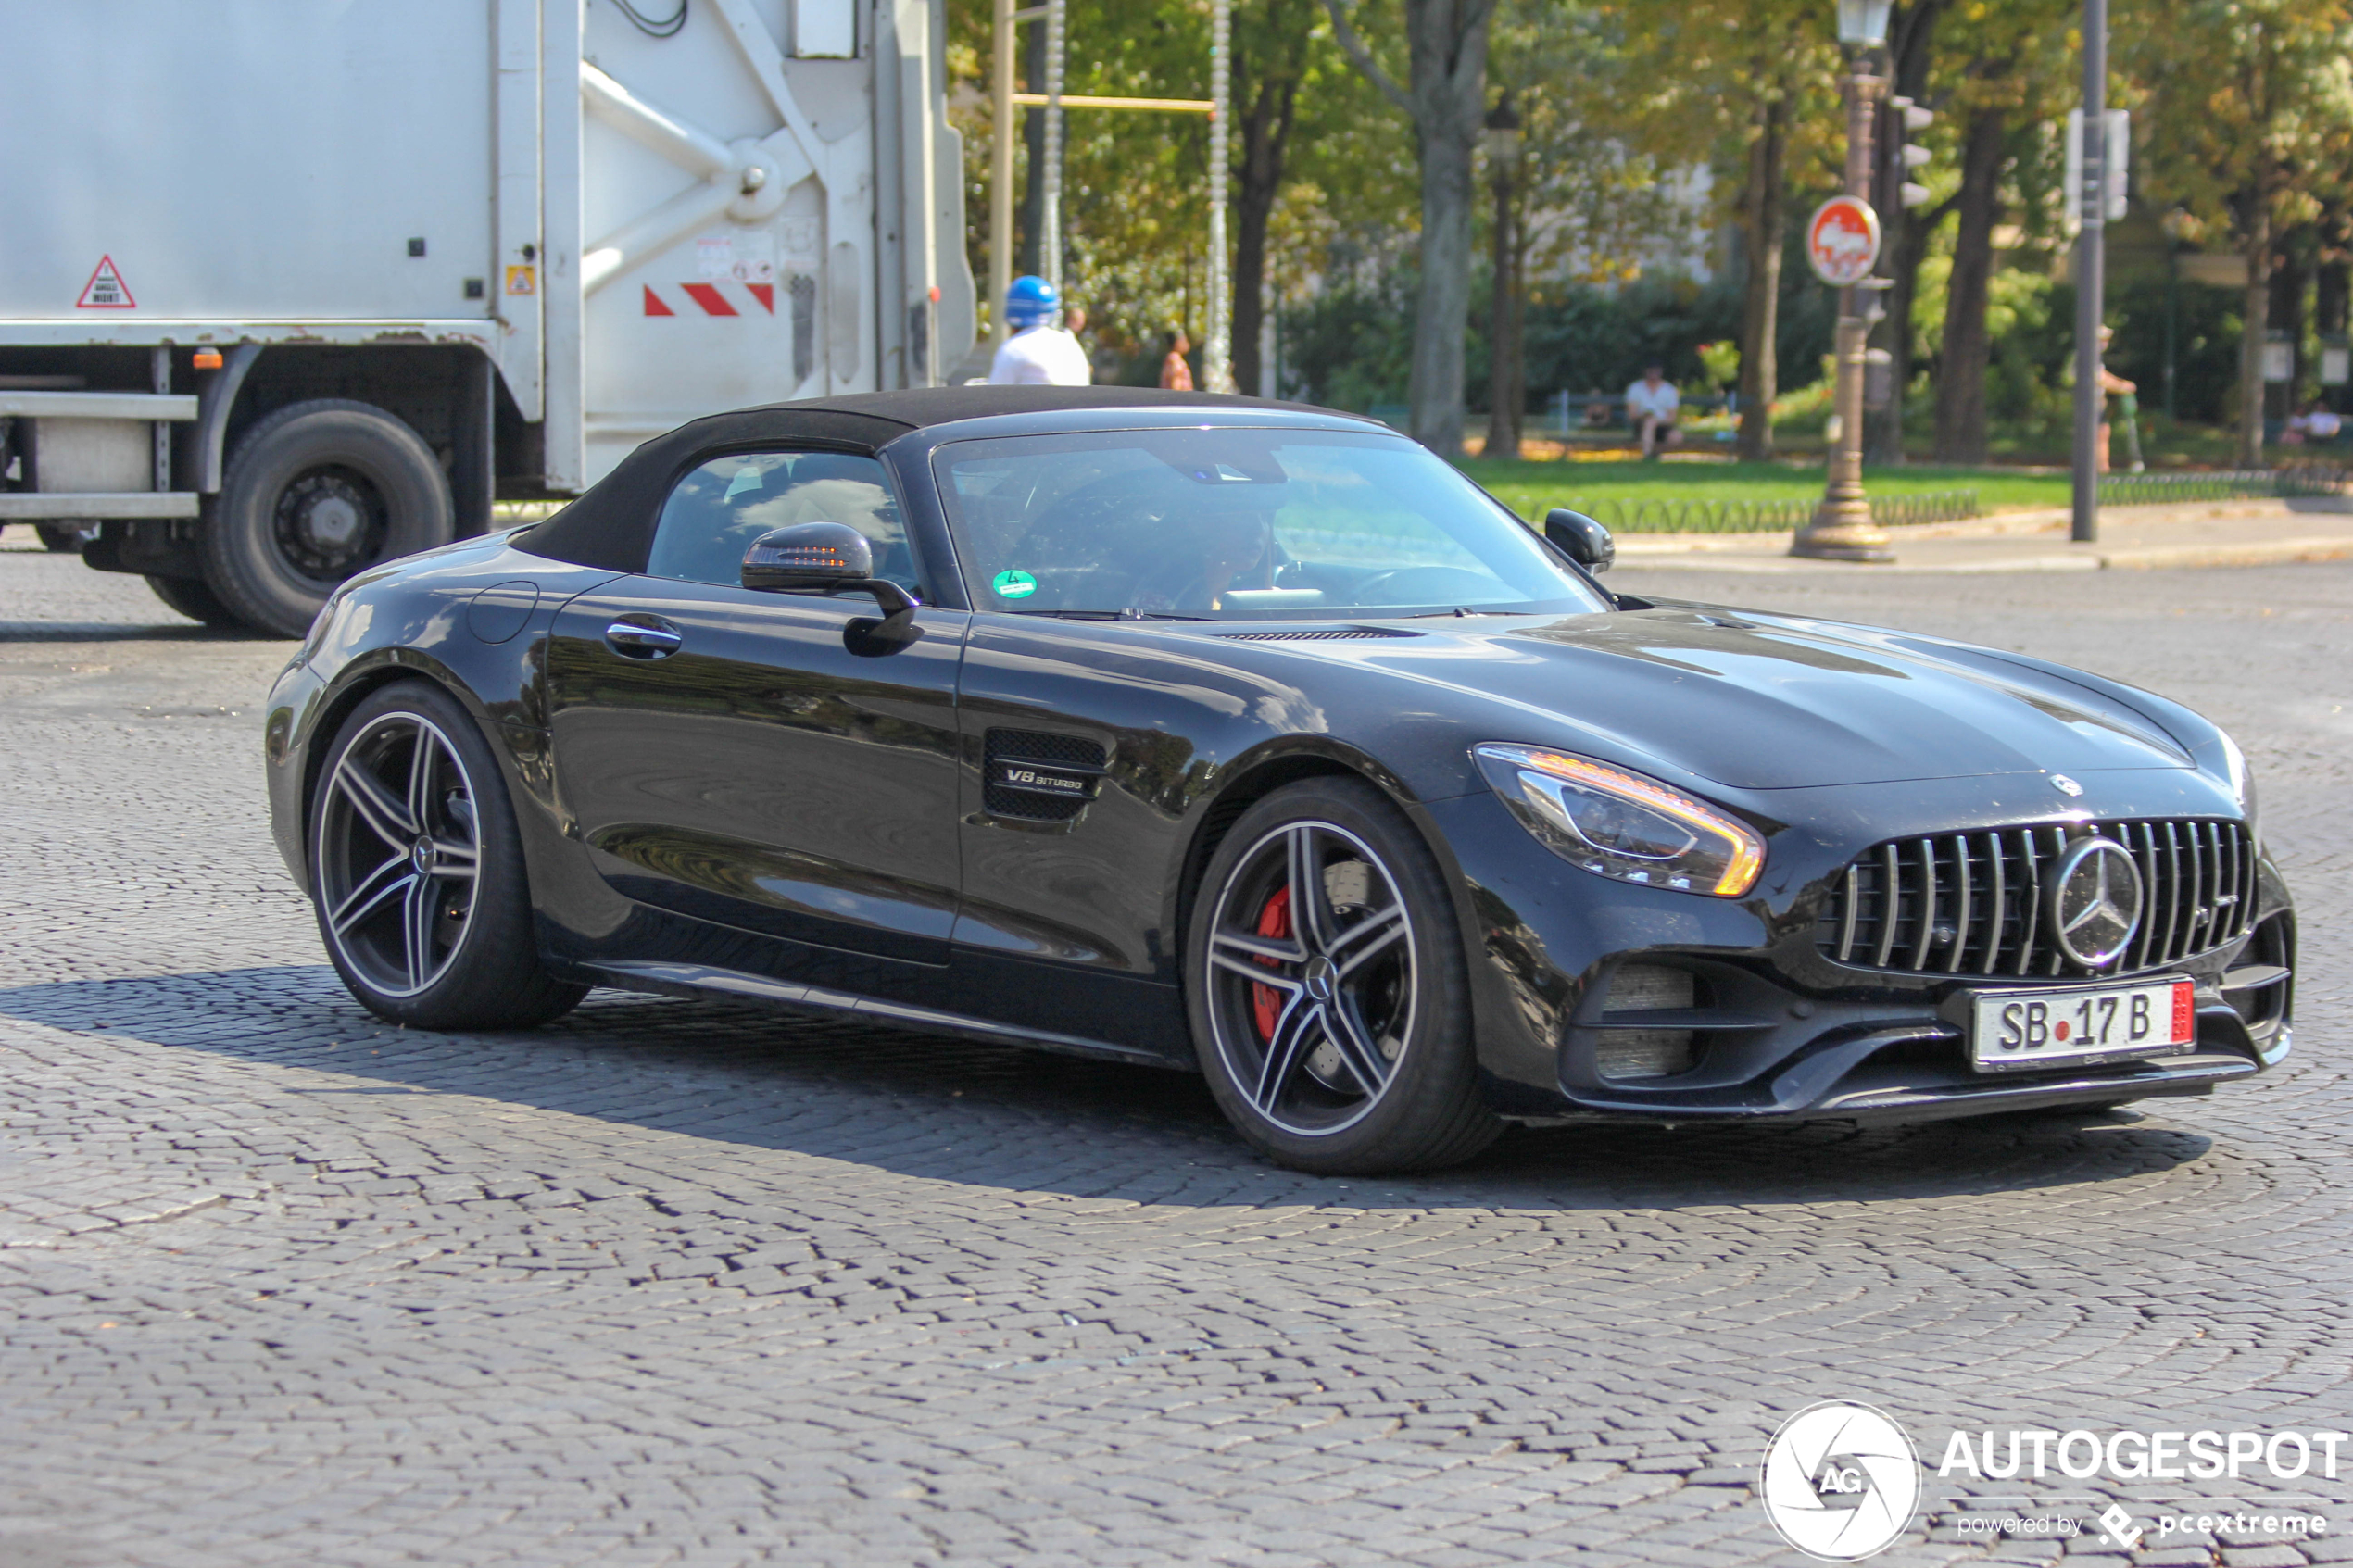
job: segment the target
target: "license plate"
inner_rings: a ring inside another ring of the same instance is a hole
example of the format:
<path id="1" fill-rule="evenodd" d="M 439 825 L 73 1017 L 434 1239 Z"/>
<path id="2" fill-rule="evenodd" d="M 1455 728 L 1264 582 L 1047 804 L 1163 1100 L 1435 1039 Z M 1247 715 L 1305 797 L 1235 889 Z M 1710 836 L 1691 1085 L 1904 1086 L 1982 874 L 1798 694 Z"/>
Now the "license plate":
<path id="1" fill-rule="evenodd" d="M 1971 992 L 1971 1057 L 1978 1072 L 1999 1073 L 2183 1054 L 2192 1049 L 2196 1035 L 2194 985 L 2186 978 L 2166 977 L 2130 984 Z"/>

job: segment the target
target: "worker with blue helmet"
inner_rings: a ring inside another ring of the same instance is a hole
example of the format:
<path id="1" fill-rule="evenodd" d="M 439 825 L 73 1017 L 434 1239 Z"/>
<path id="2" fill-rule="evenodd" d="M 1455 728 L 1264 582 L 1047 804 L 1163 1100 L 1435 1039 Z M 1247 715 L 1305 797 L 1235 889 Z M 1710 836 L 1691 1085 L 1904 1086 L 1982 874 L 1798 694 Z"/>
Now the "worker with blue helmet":
<path id="1" fill-rule="evenodd" d="M 1051 281 L 1033 275 L 1017 279 L 1008 290 L 1003 310 L 1011 333 L 996 353 L 988 381 L 992 384 L 1090 385 L 1091 367 L 1076 337 L 1057 325 L 1063 307 L 1059 290 Z"/>

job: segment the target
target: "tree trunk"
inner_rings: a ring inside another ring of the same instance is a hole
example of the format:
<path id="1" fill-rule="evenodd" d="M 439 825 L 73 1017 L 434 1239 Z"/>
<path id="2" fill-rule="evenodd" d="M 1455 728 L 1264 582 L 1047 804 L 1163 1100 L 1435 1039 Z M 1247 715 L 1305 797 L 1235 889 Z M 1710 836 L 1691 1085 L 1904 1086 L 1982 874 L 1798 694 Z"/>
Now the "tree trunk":
<path id="1" fill-rule="evenodd" d="M 1444 458 L 1460 457 L 1463 441 L 1466 366 L 1466 341 L 1470 293 L 1472 160 L 1476 132 L 1442 123 L 1423 128 L 1420 137 L 1421 194 L 1420 285 L 1409 379 L 1410 429 L 1414 437 Z"/>
<path id="2" fill-rule="evenodd" d="M 1271 214 L 1280 190 L 1286 148 L 1299 82 L 1296 73 L 1278 82 L 1262 76 L 1247 112 L 1239 117 L 1241 153 L 1239 172 L 1237 238 L 1234 278 L 1233 361 L 1237 386 L 1246 395 L 1258 395 L 1262 380 L 1261 342 L 1265 306 L 1266 244 Z M 1237 50 L 1234 65 L 1239 75 L 1247 63 Z"/>
<path id="3" fill-rule="evenodd" d="M 1037 275 L 1042 265 L 1045 159 L 1045 109 L 1036 107 L 1024 108 L 1023 136 L 1026 153 L 1026 165 L 1017 227 L 1019 238 L 1015 275 Z M 1021 43 L 1026 92 L 1043 93 L 1046 89 L 1047 59 L 1047 26 L 1042 19 L 1028 23 Z"/>
<path id="4" fill-rule="evenodd" d="M 1378 65 L 1356 33 L 1339 0 L 1325 0 L 1336 37 L 1357 69 L 1411 118 L 1416 127 L 1421 193 L 1420 281 L 1409 387 L 1411 435 L 1444 458 L 1458 458 L 1462 452 L 1471 254 L 1472 156 L 1483 126 L 1487 54 L 1494 0 L 1403 0 L 1410 66 L 1408 87 L 1401 90 Z"/>
<path id="5" fill-rule="evenodd" d="M 1514 265 L 1517 252 L 1510 180 L 1506 173 L 1491 169 L 1493 201 L 1491 259 L 1492 282 L 1490 333 L 1489 428 L 1484 456 L 1516 461 L 1521 456 L 1523 400 L 1516 374 L 1518 338 L 1515 307 L 1517 294 Z"/>
<path id="6" fill-rule="evenodd" d="M 1977 465 L 1986 461 L 1988 444 L 1985 385 L 1990 352 L 1986 319 L 1993 255 L 1992 234 L 2001 210 L 1999 182 L 2006 157 L 2007 125 L 2002 109 L 1986 107 L 1972 112 L 1963 138 L 1960 189 L 1956 200 L 1958 216 L 1940 356 L 1935 377 L 1934 456 L 1937 463 Z"/>
<path id="7" fill-rule="evenodd" d="M 2263 356 L 2269 320 L 2272 238 L 2269 191 L 2259 183 L 2248 201 L 2249 213 L 2245 238 L 2247 275 L 2244 305 L 2245 320 L 2240 360 L 2241 401 L 2238 456 L 2241 468 L 2257 469 L 2264 464 L 2265 383 L 2263 377 Z"/>
<path id="8" fill-rule="evenodd" d="M 1742 223 L 1745 266 L 1740 342 L 1738 458 L 1744 461 L 1762 461 L 1772 457 L 1771 406 L 1778 394 L 1777 370 L 1778 307 L 1785 224 L 1783 183 L 1789 112 L 1785 100 L 1774 96 L 1764 105 L 1760 126 L 1750 145 L 1747 182 L 1743 194 Z"/>

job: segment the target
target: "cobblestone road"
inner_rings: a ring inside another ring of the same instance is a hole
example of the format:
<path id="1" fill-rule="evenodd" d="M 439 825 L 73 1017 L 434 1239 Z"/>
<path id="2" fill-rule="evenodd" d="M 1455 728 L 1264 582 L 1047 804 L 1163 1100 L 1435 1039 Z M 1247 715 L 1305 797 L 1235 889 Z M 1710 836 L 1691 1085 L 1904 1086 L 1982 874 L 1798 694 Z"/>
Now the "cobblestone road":
<path id="1" fill-rule="evenodd" d="M 2353 771 L 2353 566 L 1901 582 L 1652 579 L 1652 590 L 1894 621 L 2070 659 L 2183 696 L 2235 727 L 2263 774 L 2266 826 L 2304 903 L 2297 1056 L 2270 1082 L 2141 1112 L 1881 1131 L 1613 1131 L 1516 1136 L 1468 1169 L 1415 1181 L 1323 1181 L 1267 1168 L 1227 1135 L 1198 1084 L 1174 1075 L 781 1021 L 742 1009 L 600 993 L 563 1024 L 530 1035 L 445 1037 L 378 1027 L 338 987 L 260 818 L 256 701 L 287 648 L 203 633 L 160 610 L 141 583 L 13 548 L 0 555 L 0 748 L 10 786 L 0 872 L 11 910 L 0 1038 L 0 1562 L 9 1568 L 182 1564 L 1417 1563 L 1789 1562 L 1749 1485 L 1772 1428 L 1813 1399 L 1867 1399 L 1904 1422 L 1933 1467 L 1954 1428 L 2350 1429 L 2348 1348 L 2347 801 Z M 2136 1561 L 2249 1567 L 2353 1560 L 2353 1482 L 1943 1484 L 1931 1474 L 1921 1524 L 1889 1562 L 2052 1558 L 2058 1540 L 1962 1538 L 1954 1499 L 2130 1507 L 2145 1531 Z M 2158 1533 L 2156 1513 L 2231 1503 L 2321 1510 L 2349 1534 L 2284 1546 L 2259 1529 Z M 2122 1550 L 2087 1527 L 2066 1555 Z"/>

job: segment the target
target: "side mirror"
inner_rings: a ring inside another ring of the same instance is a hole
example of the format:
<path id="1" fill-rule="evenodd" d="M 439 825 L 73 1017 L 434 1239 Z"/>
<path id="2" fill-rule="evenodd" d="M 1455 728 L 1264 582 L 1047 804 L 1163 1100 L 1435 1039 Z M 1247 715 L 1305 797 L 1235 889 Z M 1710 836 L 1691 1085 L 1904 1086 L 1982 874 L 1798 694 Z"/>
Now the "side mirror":
<path id="1" fill-rule="evenodd" d="M 747 590 L 831 593 L 846 589 L 871 593 L 889 618 L 900 618 L 911 613 L 918 602 L 895 583 L 874 577 L 872 544 L 862 533 L 845 524 L 819 521 L 770 531 L 756 539 L 747 550 L 740 568 L 740 583 Z"/>
<path id="2" fill-rule="evenodd" d="M 1545 516 L 1544 535 L 1574 560 L 1596 574 L 1607 571 L 1615 561 L 1615 544 L 1609 530 L 1590 516 L 1565 508 L 1554 508 Z"/>

